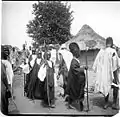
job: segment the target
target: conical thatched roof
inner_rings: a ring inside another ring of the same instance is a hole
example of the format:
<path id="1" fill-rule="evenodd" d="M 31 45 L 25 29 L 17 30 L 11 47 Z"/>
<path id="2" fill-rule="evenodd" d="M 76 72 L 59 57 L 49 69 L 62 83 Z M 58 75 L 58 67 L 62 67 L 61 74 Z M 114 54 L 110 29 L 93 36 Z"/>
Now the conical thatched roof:
<path id="1" fill-rule="evenodd" d="M 69 44 L 72 42 L 74 42 L 78 43 L 79 46 L 81 50 L 86 50 L 86 43 L 88 47 L 89 46 L 88 50 L 89 49 L 98 49 L 106 47 L 105 46 L 105 39 L 99 35 L 89 26 L 85 24 L 84 26 L 83 24 L 83 26 L 77 34 L 76 36 L 75 36 L 71 39 L 65 43 L 67 48 L 69 48 Z"/>

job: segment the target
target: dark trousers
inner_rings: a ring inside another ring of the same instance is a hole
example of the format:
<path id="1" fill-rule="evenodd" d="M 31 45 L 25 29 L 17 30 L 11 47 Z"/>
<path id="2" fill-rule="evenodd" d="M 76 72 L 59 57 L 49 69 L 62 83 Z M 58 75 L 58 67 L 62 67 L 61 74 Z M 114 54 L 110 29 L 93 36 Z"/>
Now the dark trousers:
<path id="1" fill-rule="evenodd" d="M 119 88 L 114 86 L 112 86 L 113 90 L 113 103 L 116 103 L 117 102 L 118 92 Z M 117 70 L 113 72 L 114 78 L 113 83 L 117 84 L 118 80 L 118 77 Z M 108 102 L 109 94 L 105 97 L 105 102 Z"/>
<path id="2" fill-rule="evenodd" d="M 1 96 L 1 112 L 6 115 L 8 114 L 8 99 L 6 93 L 6 91 L 2 93 Z"/>
<path id="3" fill-rule="evenodd" d="M 113 103 L 116 103 L 117 101 L 118 94 L 119 88 L 114 86 L 112 87 L 113 89 Z M 118 72 L 117 74 L 118 71 L 117 70 L 113 72 L 114 76 L 114 79 L 113 81 L 116 85 L 118 82 Z"/>

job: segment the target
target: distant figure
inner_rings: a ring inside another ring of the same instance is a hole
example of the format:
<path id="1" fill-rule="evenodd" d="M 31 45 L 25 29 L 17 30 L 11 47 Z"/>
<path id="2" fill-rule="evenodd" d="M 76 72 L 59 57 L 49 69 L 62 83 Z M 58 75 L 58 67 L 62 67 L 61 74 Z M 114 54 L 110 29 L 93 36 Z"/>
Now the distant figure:
<path id="1" fill-rule="evenodd" d="M 81 64 L 80 59 L 79 61 L 80 55 L 80 50 L 78 44 L 73 42 L 73 44 L 72 42 L 69 46 L 70 51 L 73 55 L 73 58 L 71 62 L 70 68 L 68 74 L 68 83 L 66 89 L 66 93 L 68 96 L 68 107 L 73 109 L 75 107 L 71 104 L 74 102 L 78 100 L 79 101 L 80 111 L 83 111 L 83 104 L 84 96 L 85 80 L 85 75 L 84 70 L 88 68 L 86 67 L 82 67 Z"/>
<path id="2" fill-rule="evenodd" d="M 112 107 L 113 109 L 117 109 L 117 105 L 118 91 L 118 87 L 115 86 L 118 85 L 119 81 L 118 76 L 118 70 L 119 66 L 118 61 L 118 55 L 115 49 L 113 49 L 113 39 L 110 37 L 109 36 L 106 40 L 106 47 L 105 49 L 101 49 L 97 56 L 93 65 L 93 69 L 96 73 L 96 79 L 95 88 L 95 92 L 100 92 L 104 95 L 105 99 L 105 103 L 104 108 L 105 109 L 109 106 L 108 99 L 109 99 L 109 95 L 111 87 L 112 84 L 113 92 L 113 103 Z"/>
<path id="3" fill-rule="evenodd" d="M 25 44 L 23 44 L 22 55 L 23 62 L 24 61 L 28 62 L 27 61 L 29 57 L 29 53 L 28 48 L 27 50 Z"/>
<path id="4" fill-rule="evenodd" d="M 10 55 L 10 60 L 12 65 L 12 69 L 16 64 L 16 62 L 18 55 L 17 50 L 16 52 L 15 47 L 13 47 L 11 52 Z"/>

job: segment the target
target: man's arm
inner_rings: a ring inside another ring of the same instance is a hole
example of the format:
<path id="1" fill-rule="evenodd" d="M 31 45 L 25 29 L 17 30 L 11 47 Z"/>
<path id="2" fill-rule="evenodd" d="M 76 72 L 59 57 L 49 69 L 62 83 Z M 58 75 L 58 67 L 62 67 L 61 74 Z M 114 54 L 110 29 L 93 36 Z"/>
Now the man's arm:
<path id="1" fill-rule="evenodd" d="M 72 60 L 71 67 L 75 75 L 76 73 L 76 75 L 79 74 L 80 72 L 84 72 L 85 68 L 86 67 L 80 67 L 79 63 L 75 60 Z"/>

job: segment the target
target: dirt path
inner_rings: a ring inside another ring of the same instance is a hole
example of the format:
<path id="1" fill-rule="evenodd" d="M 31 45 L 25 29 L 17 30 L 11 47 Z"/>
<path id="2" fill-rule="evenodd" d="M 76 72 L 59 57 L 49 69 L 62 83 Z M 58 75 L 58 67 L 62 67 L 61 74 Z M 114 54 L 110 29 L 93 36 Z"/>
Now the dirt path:
<path id="1" fill-rule="evenodd" d="M 84 112 L 86 111 L 81 112 L 77 110 L 69 109 L 67 109 L 66 103 L 63 98 L 58 96 L 57 93 L 59 88 L 57 87 L 55 87 L 55 95 L 56 99 L 55 104 L 56 104 L 56 108 L 48 110 L 50 108 L 43 106 L 42 101 L 38 100 L 32 101 L 25 97 L 23 91 L 23 85 L 24 87 L 23 80 L 23 74 L 19 74 L 21 75 L 15 75 L 14 80 L 13 89 L 14 87 L 15 104 L 16 102 L 17 110 L 12 102 L 9 107 L 9 109 L 10 113 L 13 114 L 45 114 L 45 115 L 50 113 L 55 114 L 71 114 L 88 115 L 106 115 L 114 115 L 119 111 L 113 110 L 111 109 L 112 99 L 112 95 L 111 93 L 109 101 L 110 103 L 110 107 L 108 109 L 104 110 L 103 107 L 104 103 L 104 99 L 102 95 L 100 94 L 89 93 L 89 99 L 90 111 L 88 112 Z M 85 110 L 87 105 L 86 102 L 86 95 L 85 98 L 84 102 Z"/>

